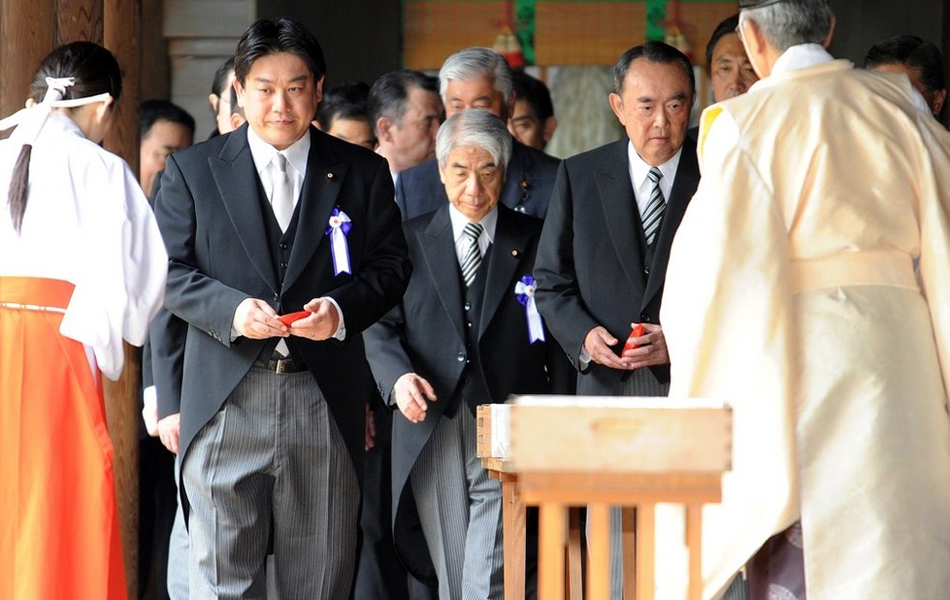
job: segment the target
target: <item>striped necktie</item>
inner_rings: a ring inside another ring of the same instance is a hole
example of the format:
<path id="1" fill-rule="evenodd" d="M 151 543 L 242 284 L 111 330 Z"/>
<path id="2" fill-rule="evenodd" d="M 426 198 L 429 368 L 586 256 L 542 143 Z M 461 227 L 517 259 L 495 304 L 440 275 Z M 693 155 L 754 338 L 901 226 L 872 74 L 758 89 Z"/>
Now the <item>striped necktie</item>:
<path id="1" fill-rule="evenodd" d="M 644 211 L 641 216 L 646 240 L 648 246 L 652 245 L 659 231 L 660 226 L 665 209 L 666 203 L 659 185 L 659 182 L 663 175 L 659 168 L 655 167 L 651 167 L 648 176 L 653 185 L 649 201 Z"/>
<path id="2" fill-rule="evenodd" d="M 468 241 L 468 245 L 461 263 L 461 274 L 466 287 L 470 286 L 474 280 L 482 259 L 481 253 L 478 242 L 480 236 L 483 230 L 483 226 L 479 223 L 467 223 L 464 228 L 463 233 L 466 237 Z"/>

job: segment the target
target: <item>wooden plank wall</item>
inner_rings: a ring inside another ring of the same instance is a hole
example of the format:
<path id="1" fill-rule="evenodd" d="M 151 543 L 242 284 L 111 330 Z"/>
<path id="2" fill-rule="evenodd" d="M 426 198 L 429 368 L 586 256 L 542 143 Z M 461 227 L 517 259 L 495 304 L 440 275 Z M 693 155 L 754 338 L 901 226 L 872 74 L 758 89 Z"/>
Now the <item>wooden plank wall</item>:
<path id="1" fill-rule="evenodd" d="M 544 66 L 612 65 L 626 49 L 646 41 L 647 2 L 641 0 L 622 1 L 614 0 L 591 1 L 538 0 L 535 5 L 535 37 L 536 65 Z M 409 0 L 405 3 L 404 24 L 404 62 L 406 67 L 427 70 L 437 70 L 447 56 L 458 49 L 470 46 L 490 46 L 506 24 L 505 3 L 492 1 Z M 738 11 L 737 1 L 711 1 L 680 2 L 680 19 L 683 31 L 690 45 L 695 64 L 703 64 L 705 46 L 711 34 L 720 21 Z"/>

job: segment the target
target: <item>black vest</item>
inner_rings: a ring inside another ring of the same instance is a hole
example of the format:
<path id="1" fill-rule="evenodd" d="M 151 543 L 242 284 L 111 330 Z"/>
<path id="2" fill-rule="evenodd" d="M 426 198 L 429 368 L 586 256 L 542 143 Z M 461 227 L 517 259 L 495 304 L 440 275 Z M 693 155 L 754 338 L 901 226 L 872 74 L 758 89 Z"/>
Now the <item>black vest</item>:
<path id="1" fill-rule="evenodd" d="M 492 401 L 479 356 L 478 336 L 488 268 L 494 243 L 486 250 L 471 286 L 466 288 L 460 274 L 459 281 L 462 289 L 464 325 L 466 348 L 465 366 L 451 400 L 445 411 L 446 416 L 452 417 L 460 404 L 465 402 L 474 415 L 476 405 L 492 403 Z"/>
<path id="2" fill-rule="evenodd" d="M 267 246 L 270 251 L 270 258 L 273 269 L 277 275 L 278 285 L 282 292 L 284 278 L 286 273 L 296 235 L 300 211 L 303 200 L 299 197 L 286 232 L 282 232 L 274 214 L 272 206 L 263 189 L 259 184 L 259 195 L 261 216 L 264 223 Z M 302 363 L 303 359 L 296 346 L 296 339 L 292 336 L 285 339 L 291 356 L 295 362 Z M 275 309 L 280 315 L 303 310 L 302 306 L 291 307 L 282 305 L 283 299 L 278 295 L 274 300 L 278 303 Z M 270 358 L 279 339 L 275 338 L 266 345 L 260 356 L 262 358 Z"/>

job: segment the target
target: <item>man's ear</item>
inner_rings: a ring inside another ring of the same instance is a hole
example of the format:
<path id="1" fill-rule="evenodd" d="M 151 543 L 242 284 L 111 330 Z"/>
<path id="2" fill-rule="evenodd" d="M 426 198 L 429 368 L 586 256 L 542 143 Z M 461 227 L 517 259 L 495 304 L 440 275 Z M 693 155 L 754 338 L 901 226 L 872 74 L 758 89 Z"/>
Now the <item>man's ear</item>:
<path id="1" fill-rule="evenodd" d="M 623 111 L 623 102 L 621 96 L 614 92 L 611 92 L 608 96 L 608 100 L 611 108 L 621 123 L 625 126 Z"/>
<path id="2" fill-rule="evenodd" d="M 323 85 L 325 80 L 325 76 L 321 76 L 315 83 L 316 100 L 318 104 L 322 100 L 323 94 Z"/>
<path id="3" fill-rule="evenodd" d="M 212 107 L 213 112 L 217 114 L 220 99 L 218 95 L 214 93 L 208 94 L 208 100 Z"/>
<path id="4" fill-rule="evenodd" d="M 392 123 L 386 116 L 381 116 L 376 120 L 375 129 L 378 133 L 377 138 L 379 142 L 385 141 L 388 142 L 392 142 L 392 136 L 391 131 Z"/>
<path id="5" fill-rule="evenodd" d="M 943 89 L 935 92 L 934 95 L 933 110 L 935 117 L 939 115 L 945 103 L 947 95 L 947 89 Z"/>
<path id="6" fill-rule="evenodd" d="M 230 122 L 232 130 L 233 131 L 241 127 L 244 123 L 247 120 L 238 113 L 232 113 L 230 116 Z"/>
<path id="7" fill-rule="evenodd" d="M 232 84 L 236 93 L 238 105 L 239 107 L 244 108 L 245 106 L 244 101 L 245 91 L 246 91 L 244 86 L 235 76 L 235 78 Z"/>
<path id="8" fill-rule="evenodd" d="M 836 17 L 832 12 L 829 30 L 825 40 L 824 40 L 823 45 L 826 49 L 830 46 L 833 36 L 835 28 L 836 22 Z"/>
<path id="9" fill-rule="evenodd" d="M 543 141 L 546 143 L 550 141 L 553 137 L 558 125 L 558 122 L 555 116 L 551 116 L 544 120 L 542 127 L 542 131 Z"/>

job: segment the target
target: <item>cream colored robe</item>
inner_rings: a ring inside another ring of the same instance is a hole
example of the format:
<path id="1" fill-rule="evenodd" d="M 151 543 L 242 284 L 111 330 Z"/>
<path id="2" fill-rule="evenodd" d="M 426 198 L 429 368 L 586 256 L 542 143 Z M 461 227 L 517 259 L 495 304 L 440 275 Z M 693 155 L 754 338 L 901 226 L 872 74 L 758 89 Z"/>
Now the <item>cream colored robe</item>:
<path id="1" fill-rule="evenodd" d="M 672 361 L 672 396 L 711 397 L 734 406 L 734 465 L 724 481 L 723 503 L 704 509 L 704 597 L 712 598 L 769 537 L 802 519 L 808 600 L 932 600 L 950 598 L 950 423 L 946 406 L 950 367 L 950 137 L 935 120 L 915 109 L 907 78 L 885 77 L 854 69 L 844 60 L 764 78 L 747 94 L 709 108 L 703 113 L 699 146 L 702 181 L 673 243 L 661 315 Z"/>

